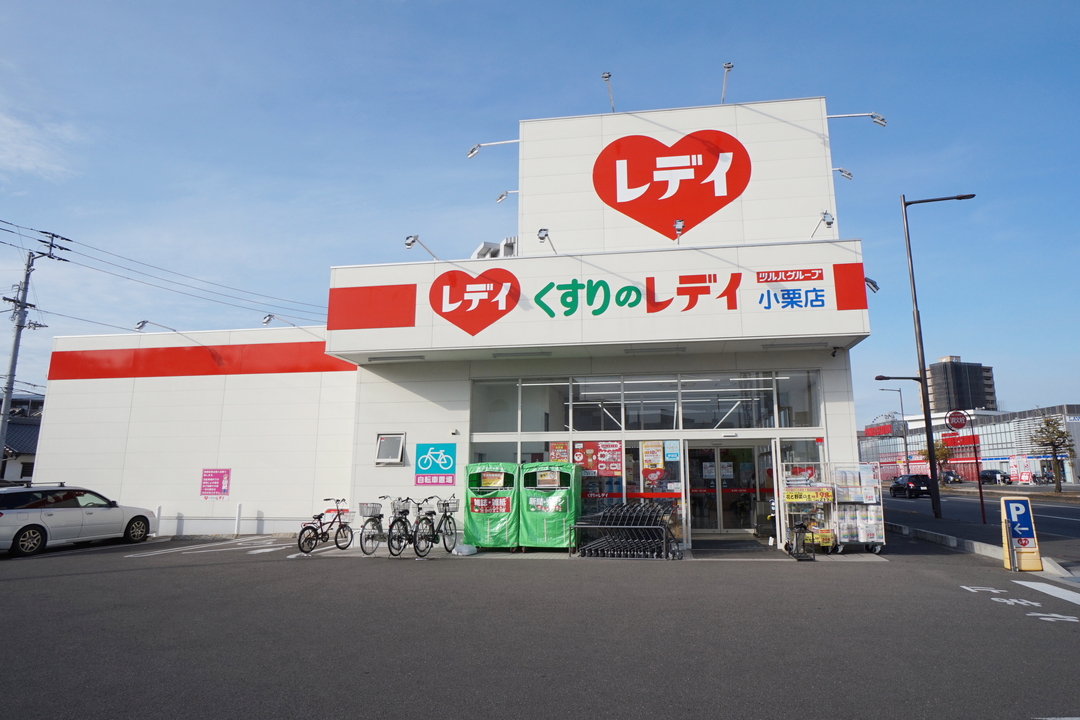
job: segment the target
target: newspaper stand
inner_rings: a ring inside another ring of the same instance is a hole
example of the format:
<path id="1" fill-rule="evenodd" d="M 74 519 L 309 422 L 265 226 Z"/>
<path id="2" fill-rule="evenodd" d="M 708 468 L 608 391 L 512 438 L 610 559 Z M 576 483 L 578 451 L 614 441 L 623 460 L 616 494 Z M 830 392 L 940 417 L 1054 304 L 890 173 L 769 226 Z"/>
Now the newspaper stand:
<path id="1" fill-rule="evenodd" d="M 560 462 L 522 464 L 520 472 L 520 488 L 518 492 L 519 533 L 518 542 L 522 547 L 569 548 L 571 544 L 571 531 L 581 513 L 582 466 L 576 464 Z"/>
<path id="2" fill-rule="evenodd" d="M 618 504 L 610 506 L 598 513 L 581 517 L 573 527 L 577 541 L 579 557 L 680 559 L 684 556 L 670 528 L 669 519 L 673 509 L 670 503 L 643 502 L 630 504 Z"/>
<path id="3" fill-rule="evenodd" d="M 519 544 L 519 516 L 517 506 L 517 497 L 520 485 L 520 466 L 513 463 L 492 463 L 471 464 L 466 466 L 465 510 L 463 539 L 465 544 L 483 548 L 516 548 Z"/>

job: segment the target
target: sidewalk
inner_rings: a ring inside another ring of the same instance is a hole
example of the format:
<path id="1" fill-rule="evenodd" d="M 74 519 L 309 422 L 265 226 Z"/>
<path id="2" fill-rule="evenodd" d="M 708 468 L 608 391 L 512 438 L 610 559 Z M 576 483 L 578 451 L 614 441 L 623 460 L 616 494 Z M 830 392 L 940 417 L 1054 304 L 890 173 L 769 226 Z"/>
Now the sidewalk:
<path id="1" fill-rule="evenodd" d="M 973 553 L 1003 561 L 1002 530 L 1000 524 L 986 524 L 943 518 L 912 511 L 886 510 L 886 532 L 899 533 L 950 547 L 962 552 Z M 1080 584 L 1080 539 L 1054 535 L 1039 536 L 1039 545 L 1044 567 L 1044 573 L 1032 573 Z M 1002 496 L 1021 496 L 1036 500 L 1069 503 L 1080 503 L 1080 485 L 1064 485 L 1062 494 L 1055 493 L 1052 486 L 1029 486 L 984 486 L 983 494 L 985 501 L 996 503 Z M 978 496 L 978 488 L 972 484 L 942 486 L 942 495 Z"/>

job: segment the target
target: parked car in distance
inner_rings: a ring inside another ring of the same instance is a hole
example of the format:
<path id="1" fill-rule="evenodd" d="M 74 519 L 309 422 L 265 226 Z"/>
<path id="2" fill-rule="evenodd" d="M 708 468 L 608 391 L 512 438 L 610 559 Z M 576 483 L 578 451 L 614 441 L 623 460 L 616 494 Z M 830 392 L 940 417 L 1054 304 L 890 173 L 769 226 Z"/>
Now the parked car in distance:
<path id="1" fill-rule="evenodd" d="M 979 474 L 981 484 L 1011 484 L 1011 480 L 1008 474 L 1000 470 L 982 470 Z"/>
<path id="2" fill-rule="evenodd" d="M 963 482 L 963 478 L 953 470 L 945 470 L 941 476 L 941 482 L 944 484 L 958 484 Z"/>
<path id="3" fill-rule="evenodd" d="M 899 495 L 908 498 L 914 498 L 920 495 L 930 495 L 930 477 L 926 475 L 910 474 L 899 476 L 894 480 L 889 489 L 891 496 L 895 498 Z"/>
<path id="4" fill-rule="evenodd" d="M 41 552 L 48 545 L 64 545 L 110 538 L 123 538 L 129 542 L 140 542 L 158 531 L 158 518 L 148 509 L 121 505 L 91 490 L 61 484 L 0 487 L 0 549 L 7 548 L 12 555 L 26 556 Z"/>

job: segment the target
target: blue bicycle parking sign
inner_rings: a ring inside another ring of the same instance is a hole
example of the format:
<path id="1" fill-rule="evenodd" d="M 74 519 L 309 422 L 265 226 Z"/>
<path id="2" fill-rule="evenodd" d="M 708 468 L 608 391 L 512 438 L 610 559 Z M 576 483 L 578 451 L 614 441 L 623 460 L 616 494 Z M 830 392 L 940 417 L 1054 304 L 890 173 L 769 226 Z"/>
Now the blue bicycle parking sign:
<path id="1" fill-rule="evenodd" d="M 415 469 L 415 485 L 419 486 L 430 485 L 454 485 L 456 478 L 456 443 L 417 443 L 415 447 L 414 463 Z"/>

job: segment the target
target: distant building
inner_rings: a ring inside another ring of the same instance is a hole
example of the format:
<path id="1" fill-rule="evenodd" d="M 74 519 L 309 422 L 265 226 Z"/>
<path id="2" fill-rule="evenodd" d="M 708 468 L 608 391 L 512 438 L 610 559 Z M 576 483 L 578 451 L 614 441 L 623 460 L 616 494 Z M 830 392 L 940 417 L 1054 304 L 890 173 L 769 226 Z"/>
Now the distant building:
<path id="1" fill-rule="evenodd" d="M 960 356 L 944 356 L 928 367 L 928 388 L 932 413 L 945 412 L 956 409 L 997 411 L 998 407 L 992 368 L 978 363 L 961 362 Z"/>

